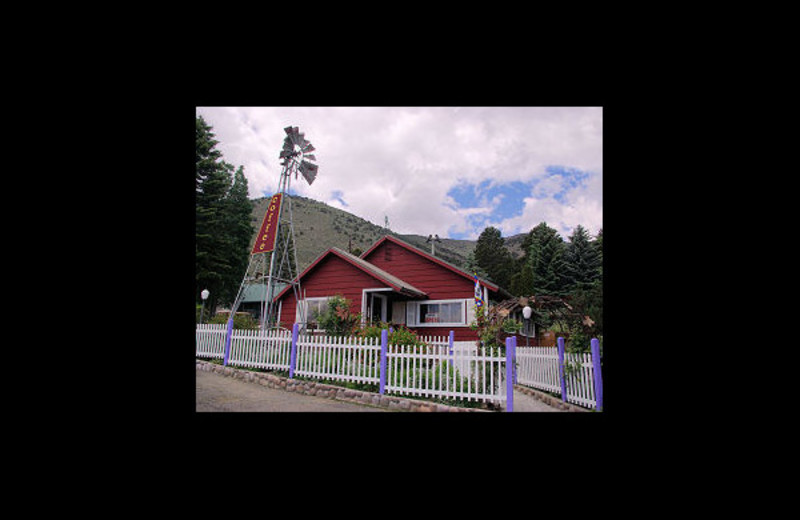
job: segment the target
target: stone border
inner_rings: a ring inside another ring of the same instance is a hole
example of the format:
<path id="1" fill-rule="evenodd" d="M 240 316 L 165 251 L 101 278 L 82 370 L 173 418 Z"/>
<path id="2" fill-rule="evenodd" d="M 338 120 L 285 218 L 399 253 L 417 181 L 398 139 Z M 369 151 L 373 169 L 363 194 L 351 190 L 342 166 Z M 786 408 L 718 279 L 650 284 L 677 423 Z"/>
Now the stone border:
<path id="1" fill-rule="evenodd" d="M 239 369 L 229 366 L 227 367 L 196 358 L 196 370 L 216 373 L 244 381 L 260 384 L 269 388 L 295 392 L 306 395 L 328 398 L 334 400 L 378 407 L 396 411 L 425 412 L 486 412 L 490 410 L 471 408 L 465 408 L 394 396 L 381 395 L 377 393 L 351 389 L 312 381 L 291 379 L 266 372 L 257 372 Z"/>
<path id="2" fill-rule="evenodd" d="M 544 392 L 534 389 L 516 384 L 515 383 L 514 389 L 520 392 L 528 395 L 552 407 L 570 412 L 590 412 L 591 410 L 568 403 L 564 402 L 560 397 L 554 397 Z"/>

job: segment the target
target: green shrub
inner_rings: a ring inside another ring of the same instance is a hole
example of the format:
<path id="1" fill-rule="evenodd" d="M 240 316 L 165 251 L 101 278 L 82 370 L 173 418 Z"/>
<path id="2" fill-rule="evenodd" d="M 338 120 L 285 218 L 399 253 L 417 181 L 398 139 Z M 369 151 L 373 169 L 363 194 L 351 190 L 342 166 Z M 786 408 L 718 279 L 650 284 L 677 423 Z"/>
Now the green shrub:
<path id="1" fill-rule="evenodd" d="M 235 313 L 233 324 L 234 329 L 256 329 L 259 327 L 259 323 L 248 313 Z M 227 324 L 228 320 L 228 314 L 217 314 L 208 321 L 209 324 Z"/>

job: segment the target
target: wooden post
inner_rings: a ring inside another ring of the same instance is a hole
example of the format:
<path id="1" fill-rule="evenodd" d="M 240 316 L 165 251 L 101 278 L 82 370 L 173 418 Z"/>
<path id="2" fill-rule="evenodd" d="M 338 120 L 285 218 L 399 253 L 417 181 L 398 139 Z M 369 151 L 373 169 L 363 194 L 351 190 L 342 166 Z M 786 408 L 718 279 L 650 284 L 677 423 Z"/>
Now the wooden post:
<path id="1" fill-rule="evenodd" d="M 506 337 L 506 387 L 507 393 L 506 412 L 513 412 L 513 365 L 514 361 L 513 356 L 513 345 L 511 337 Z"/>
<path id="2" fill-rule="evenodd" d="M 565 372 L 564 364 L 565 360 L 565 341 L 563 337 L 558 337 L 557 340 L 560 371 L 560 375 L 562 395 L 562 401 L 566 402 L 567 393 L 566 389 Z"/>
<path id="3" fill-rule="evenodd" d="M 454 332 L 452 329 L 449 333 L 449 363 L 451 367 L 453 366 L 454 344 Z"/>
<path id="4" fill-rule="evenodd" d="M 380 377 L 379 394 L 382 395 L 385 393 L 386 379 L 387 357 L 388 341 L 388 332 L 385 328 L 381 332 L 381 349 L 380 372 Z"/>
<path id="5" fill-rule="evenodd" d="M 296 367 L 297 355 L 297 347 L 299 332 L 299 327 L 298 323 L 294 323 L 292 331 L 292 341 L 291 346 L 290 361 L 289 378 L 293 380 L 294 372 Z"/>
<path id="6" fill-rule="evenodd" d="M 228 323 L 225 345 L 223 365 L 226 366 L 228 365 L 230 354 L 230 349 L 232 336 L 233 326 L 233 315 L 230 316 Z"/>
<path id="7" fill-rule="evenodd" d="M 591 338 L 591 350 L 593 366 L 593 375 L 595 391 L 596 404 L 596 408 L 598 411 L 602 411 L 603 405 L 603 389 L 602 374 L 599 341 L 597 338 Z"/>

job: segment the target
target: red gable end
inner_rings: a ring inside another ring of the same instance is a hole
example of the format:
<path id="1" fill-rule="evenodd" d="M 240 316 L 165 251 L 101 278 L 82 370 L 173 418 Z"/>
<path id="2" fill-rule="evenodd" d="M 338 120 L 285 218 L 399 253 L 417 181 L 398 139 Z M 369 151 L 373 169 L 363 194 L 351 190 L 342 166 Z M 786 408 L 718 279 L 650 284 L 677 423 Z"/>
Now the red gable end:
<path id="1" fill-rule="evenodd" d="M 382 269 L 410 283 L 428 294 L 429 299 L 467 298 L 473 295 L 475 282 L 472 275 L 442 260 L 432 256 L 394 237 L 387 235 L 374 244 L 369 250 L 362 254 L 361 258 Z M 480 283 L 492 292 L 497 292 L 500 287 L 481 278 Z"/>

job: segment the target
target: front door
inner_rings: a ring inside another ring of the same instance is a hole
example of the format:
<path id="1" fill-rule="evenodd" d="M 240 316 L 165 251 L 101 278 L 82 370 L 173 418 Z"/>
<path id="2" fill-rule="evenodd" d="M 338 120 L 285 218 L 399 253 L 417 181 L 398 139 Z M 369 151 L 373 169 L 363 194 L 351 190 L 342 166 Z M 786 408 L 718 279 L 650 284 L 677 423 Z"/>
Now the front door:
<path id="1" fill-rule="evenodd" d="M 387 297 L 378 293 L 372 292 L 368 294 L 369 318 L 372 323 L 376 323 L 381 321 L 385 322 L 387 319 Z"/>

